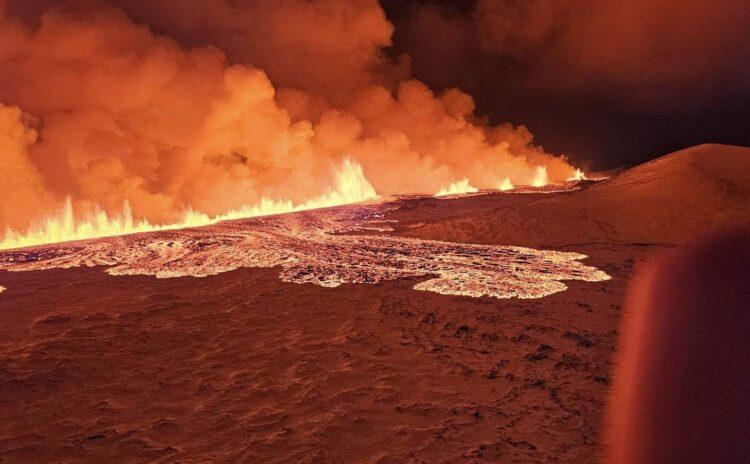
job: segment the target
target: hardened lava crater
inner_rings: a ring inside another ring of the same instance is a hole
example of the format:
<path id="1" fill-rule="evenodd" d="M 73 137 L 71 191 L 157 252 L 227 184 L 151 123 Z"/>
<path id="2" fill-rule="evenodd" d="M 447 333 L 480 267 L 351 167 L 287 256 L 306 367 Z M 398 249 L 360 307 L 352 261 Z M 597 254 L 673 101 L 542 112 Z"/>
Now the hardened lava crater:
<path id="1" fill-rule="evenodd" d="M 600 281 L 610 278 L 605 272 L 579 262 L 587 256 L 581 254 L 516 247 L 451 243 L 374 234 L 389 229 L 383 215 L 388 207 L 383 205 L 341 207 L 277 216 L 224 222 L 200 228 L 150 233 L 0 252 L 0 269 L 11 271 L 27 271 L 85 266 L 108 266 L 107 272 L 113 275 L 151 275 L 161 279 L 186 276 L 205 277 L 244 267 L 280 267 L 280 279 L 286 282 L 309 283 L 326 287 L 336 287 L 344 283 L 370 284 L 402 278 L 424 278 L 414 289 L 449 295 L 504 298 L 540 298 L 566 289 L 565 280 Z"/>

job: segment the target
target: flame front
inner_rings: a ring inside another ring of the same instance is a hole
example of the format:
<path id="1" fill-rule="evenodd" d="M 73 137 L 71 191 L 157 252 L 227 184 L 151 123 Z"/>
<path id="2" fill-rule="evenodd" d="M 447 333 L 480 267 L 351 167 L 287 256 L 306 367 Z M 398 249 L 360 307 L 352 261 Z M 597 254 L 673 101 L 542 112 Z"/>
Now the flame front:
<path id="1" fill-rule="evenodd" d="M 357 203 L 377 199 L 378 195 L 365 177 L 362 167 L 357 163 L 347 158 L 336 173 L 335 188 L 309 201 L 295 205 L 291 201 L 264 199 L 254 205 L 250 205 L 215 216 L 209 216 L 189 208 L 184 213 L 181 221 L 164 225 L 154 224 L 146 220 L 135 221 L 129 203 L 125 200 L 121 213 L 111 216 L 99 208 L 82 219 L 76 219 L 71 199 L 67 198 L 61 210 L 55 215 L 45 218 L 24 232 L 15 231 L 8 229 L 0 245 L 0 249 L 10 249 L 38 245 L 154 231 L 161 231 L 204 226 L 227 220 L 273 215 Z"/>

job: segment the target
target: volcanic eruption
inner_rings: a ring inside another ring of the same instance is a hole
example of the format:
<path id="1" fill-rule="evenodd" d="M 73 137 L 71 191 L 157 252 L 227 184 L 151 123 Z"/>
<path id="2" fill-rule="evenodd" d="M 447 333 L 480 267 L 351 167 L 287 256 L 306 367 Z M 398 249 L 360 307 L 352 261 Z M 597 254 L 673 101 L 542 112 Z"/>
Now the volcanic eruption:
<path id="1" fill-rule="evenodd" d="M 0 0 L 0 170 L 5 188 L 0 198 L 0 341 L 0 462 L 207 462 L 310 463 L 655 462 L 679 455 L 681 461 L 744 454 L 747 377 L 740 339 L 749 331 L 742 307 L 750 197 L 750 151 L 747 137 L 748 7 L 727 2 L 656 0 L 636 10 L 626 1 L 409 0 Z"/>
<path id="2" fill-rule="evenodd" d="M 346 28 L 356 33 L 355 37 L 336 36 L 318 43 L 312 33 L 306 46 L 325 55 L 327 47 L 346 47 L 357 58 L 356 71 L 335 81 L 339 91 L 331 92 L 325 84 L 332 69 L 304 72 L 308 81 L 277 89 L 262 68 L 255 67 L 251 56 L 231 58 L 213 46 L 186 46 L 136 23 L 120 10 L 99 2 L 80 8 L 73 6 L 45 10 L 32 25 L 15 15 L 23 6 L 5 5 L 0 23 L 0 130 L 5 146 L 4 169 L 9 173 L 11 197 L 0 208 L 0 226 L 6 229 L 6 246 L 145 230 L 173 224 L 191 225 L 194 214 L 212 217 L 235 216 L 233 212 L 253 210 L 270 201 L 305 205 L 336 187 L 338 167 L 348 158 L 362 166 L 364 176 L 379 195 L 435 192 L 462 177 L 477 188 L 494 188 L 498 178 L 521 184 L 543 185 L 547 180 L 564 181 L 576 171 L 563 156 L 552 156 L 533 144 L 532 136 L 523 126 L 491 125 L 474 114 L 474 103 L 470 95 L 454 88 L 437 94 L 411 77 L 381 53 L 388 43 L 391 27 L 376 2 L 326 1 L 304 27 Z M 264 10 L 242 10 L 257 20 L 279 21 L 279 14 L 305 15 L 310 6 L 295 0 Z M 272 24 L 269 49 L 297 39 L 302 32 Z M 347 22 L 323 26 L 329 15 L 341 14 Z M 284 76 L 299 72 L 290 62 Z M 339 199 L 341 203 L 366 200 L 361 197 Z"/>

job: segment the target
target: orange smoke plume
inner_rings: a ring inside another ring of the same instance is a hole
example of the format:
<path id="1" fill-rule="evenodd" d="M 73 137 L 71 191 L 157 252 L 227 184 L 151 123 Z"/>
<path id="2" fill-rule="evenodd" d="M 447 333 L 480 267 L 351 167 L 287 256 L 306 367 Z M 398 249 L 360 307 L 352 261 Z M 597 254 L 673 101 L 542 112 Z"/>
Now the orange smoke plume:
<path id="1" fill-rule="evenodd" d="M 468 94 L 453 88 L 438 95 L 420 82 L 409 78 L 403 66 L 384 57 L 383 48 L 389 45 L 392 29 L 377 2 L 307 1 L 287 0 L 266 8 L 227 10 L 228 4 L 218 2 L 205 33 L 216 39 L 197 40 L 188 25 L 163 20 L 160 28 L 183 42 L 160 35 L 130 19 L 139 17 L 138 8 L 122 4 L 131 16 L 98 2 L 82 10 L 49 9 L 34 23 L 20 21 L 0 2 L 0 136 L 3 151 L 0 162 L 13 192 L 0 203 L 0 227 L 27 233 L 7 232 L 6 243 L 17 242 L 51 217 L 70 215 L 75 224 L 110 222 L 128 205 L 127 220 L 132 227 L 184 224 L 186 211 L 214 219 L 271 200 L 301 206 L 337 188 L 337 169 L 348 155 L 361 164 L 366 181 L 379 194 L 436 192 L 460 178 L 476 188 L 496 188 L 498 178 L 517 184 L 530 184 L 538 178 L 538 168 L 545 169 L 550 182 L 564 181 L 576 172 L 563 157 L 551 156 L 535 145 L 528 129 L 505 124 L 493 128 L 474 115 L 474 102 Z M 223 18 L 251 39 L 254 24 L 269 32 L 265 49 L 254 43 L 247 53 L 217 28 Z M 324 26 L 327 35 L 304 35 L 281 18 L 294 18 L 301 31 Z M 300 49 L 316 53 L 315 67 L 300 58 Z M 278 89 L 256 63 L 270 67 L 271 76 L 285 86 Z M 347 21 L 363 27 L 352 37 Z M 349 56 L 353 73 L 346 74 Z M 339 201 L 352 201 L 344 194 Z"/>

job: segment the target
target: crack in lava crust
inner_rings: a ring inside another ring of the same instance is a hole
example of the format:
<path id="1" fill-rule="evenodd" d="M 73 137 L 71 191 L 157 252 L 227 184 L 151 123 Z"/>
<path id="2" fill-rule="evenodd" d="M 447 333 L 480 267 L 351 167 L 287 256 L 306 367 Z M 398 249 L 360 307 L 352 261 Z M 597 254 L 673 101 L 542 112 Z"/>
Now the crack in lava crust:
<path id="1" fill-rule="evenodd" d="M 540 298 L 567 289 L 562 280 L 601 281 L 611 279 L 606 273 L 579 262 L 587 256 L 576 253 L 538 250 L 519 247 L 464 244 L 367 234 L 362 232 L 390 230 L 382 216 L 391 207 L 384 205 L 357 205 L 268 217 L 224 222 L 200 228 L 148 233 L 0 252 L 0 269 L 11 271 L 26 271 L 84 266 L 109 266 L 107 273 L 114 275 L 152 275 L 160 279 L 185 276 L 204 277 L 244 267 L 281 267 L 280 277 L 284 282 L 311 283 L 325 287 L 335 287 L 345 283 L 370 284 L 407 277 L 424 277 L 428 279 L 415 285 L 415 289 L 443 294 L 476 297 L 487 296 L 499 298 Z"/>

